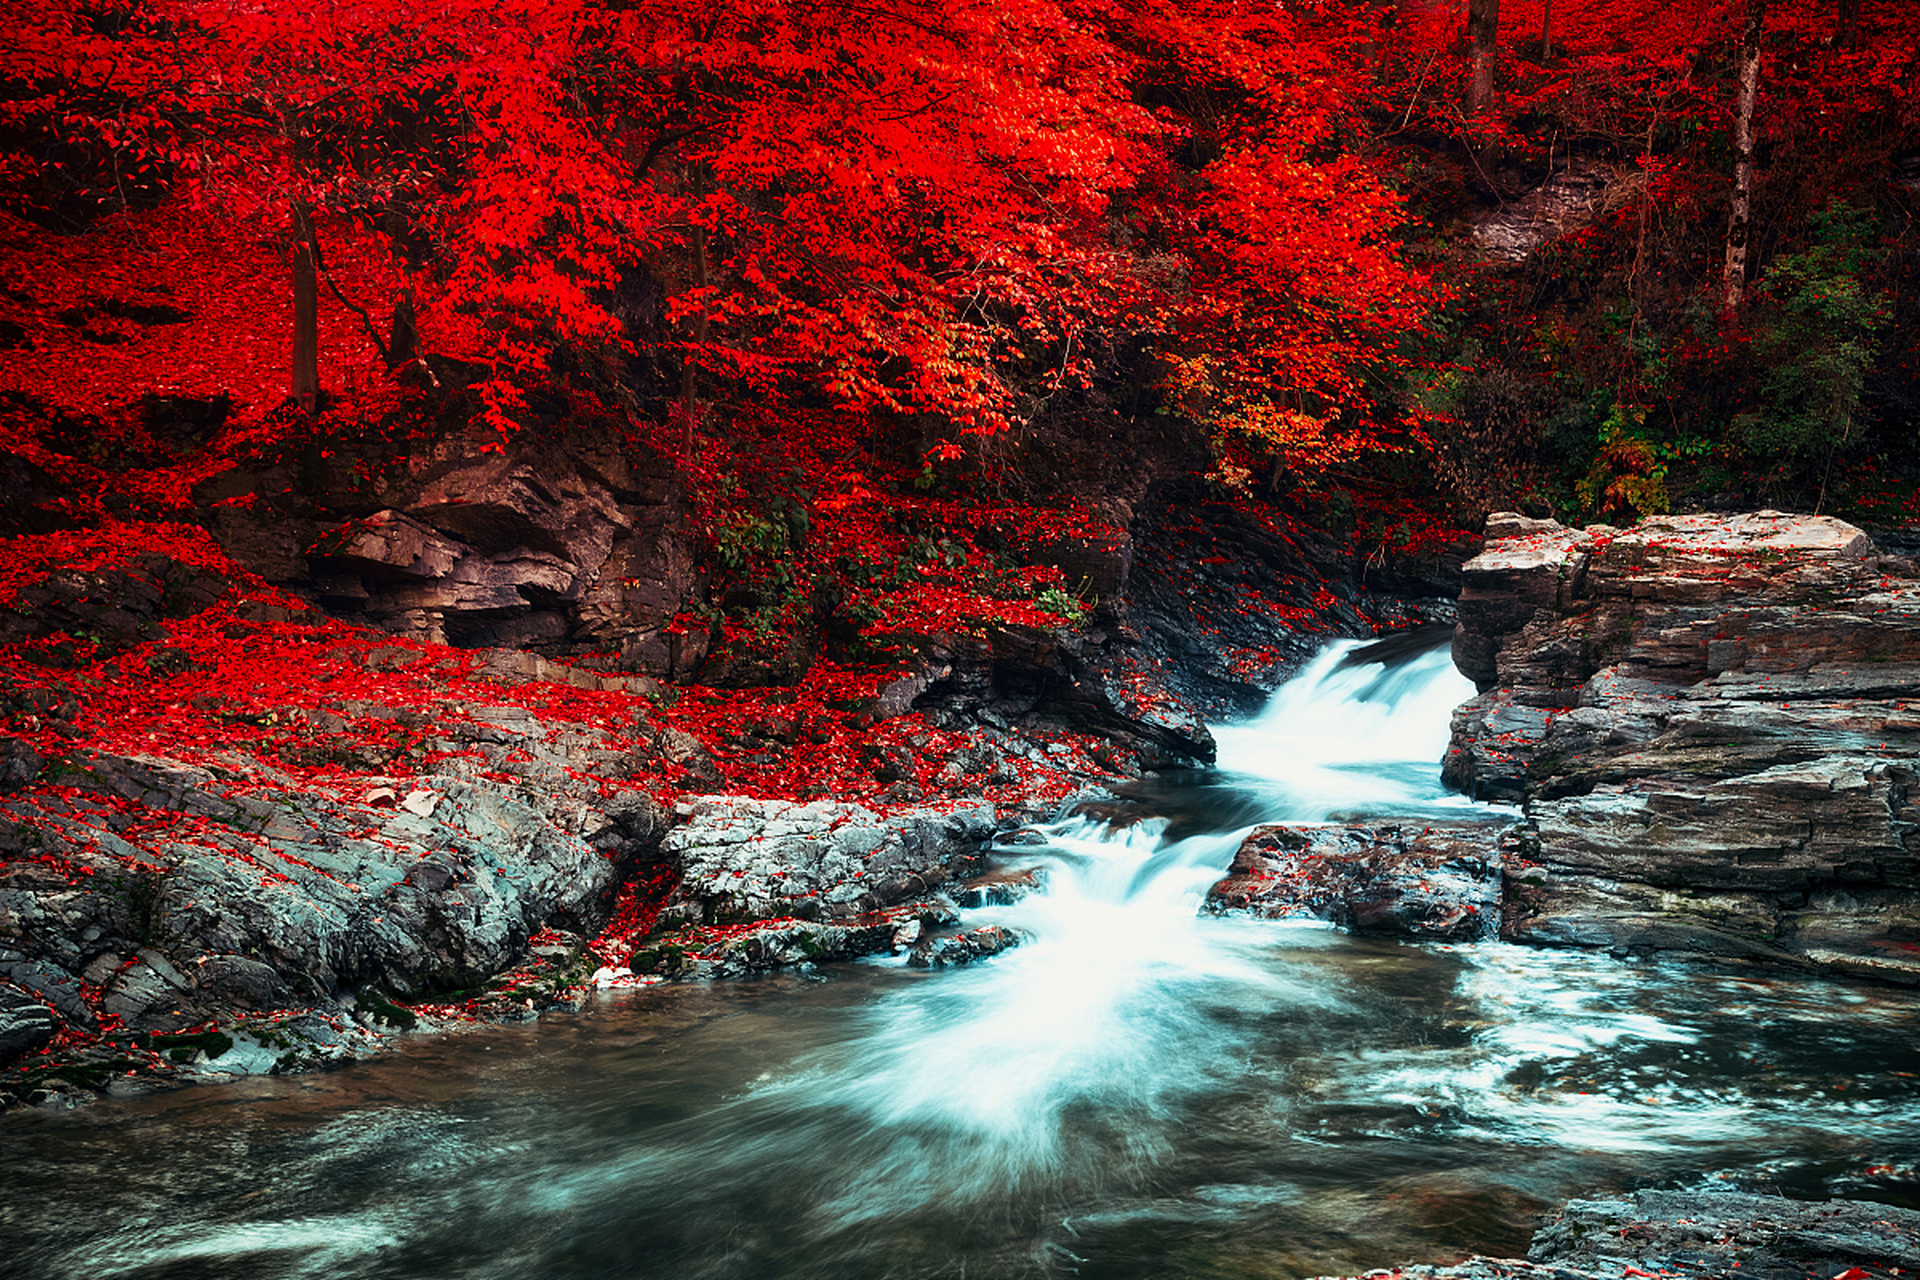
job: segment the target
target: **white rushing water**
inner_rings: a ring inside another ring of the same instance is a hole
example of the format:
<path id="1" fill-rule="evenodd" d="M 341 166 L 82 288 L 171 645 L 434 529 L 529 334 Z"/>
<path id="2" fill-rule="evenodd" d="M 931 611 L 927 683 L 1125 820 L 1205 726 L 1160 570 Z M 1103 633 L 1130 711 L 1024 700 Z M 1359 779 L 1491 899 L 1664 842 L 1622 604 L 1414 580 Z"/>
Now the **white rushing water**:
<path id="1" fill-rule="evenodd" d="M 968 925 L 1002 924 L 1025 939 L 1018 949 L 874 1010 L 860 1039 L 837 1053 L 831 1071 L 812 1070 L 763 1087 L 761 1102 L 845 1108 L 874 1130 L 913 1133 L 916 1139 L 879 1180 L 835 1207 L 843 1223 L 865 1214 L 890 1215 L 961 1197 L 996 1198 L 1031 1180 L 1098 1181 L 1119 1166 L 1138 1172 L 1166 1154 L 1182 1101 L 1245 1082 L 1253 1044 L 1268 1018 L 1339 1009 L 1343 997 L 1312 972 L 1275 963 L 1276 952 L 1330 940 L 1321 928 L 1213 918 L 1199 909 L 1253 822 L 1172 841 L 1161 818 L 1115 829 L 1088 819 L 1070 819 L 1039 829 L 1046 843 L 1002 848 L 1001 858 L 1036 866 L 1042 890 L 1007 907 L 974 912 Z M 1243 725 L 1214 729 L 1233 790 L 1253 793 L 1261 822 L 1380 817 L 1470 807 L 1445 793 L 1438 778 L 1451 709 L 1473 691 L 1442 646 L 1398 667 L 1348 662 L 1359 641 L 1330 645 L 1278 693 L 1261 716 Z"/>
<path id="2" fill-rule="evenodd" d="M 1208 916 L 1200 907 L 1249 826 L 1271 821 L 1470 821 L 1501 816 L 1442 792 L 1437 775 L 1451 708 L 1471 692 L 1442 649 L 1385 666 L 1340 643 L 1316 658 L 1251 722 L 1217 728 L 1221 769 L 1161 798 L 1167 815 L 1122 828 L 1066 818 L 997 851 L 1001 863 L 1036 868 L 1042 890 L 967 918 L 1020 931 L 1020 947 L 963 969 L 917 973 L 895 958 L 754 982 L 608 993 L 583 1016 L 419 1041 L 393 1058 L 325 1076 L 255 1082 L 18 1121 L 0 1135 L 23 1194 L 0 1198 L 0 1265 L 28 1277 L 389 1277 L 408 1280 L 852 1280 L 923 1276 L 1193 1278 L 1348 1274 L 1413 1258 L 1524 1251 L 1533 1211 L 1560 1198 L 1625 1186 L 1710 1180 L 1823 1195 L 1882 1192 L 1920 1164 L 1920 1086 L 1910 1069 L 1920 1012 L 1905 993 L 1484 944 L 1411 946 L 1349 937 L 1327 928 Z"/>

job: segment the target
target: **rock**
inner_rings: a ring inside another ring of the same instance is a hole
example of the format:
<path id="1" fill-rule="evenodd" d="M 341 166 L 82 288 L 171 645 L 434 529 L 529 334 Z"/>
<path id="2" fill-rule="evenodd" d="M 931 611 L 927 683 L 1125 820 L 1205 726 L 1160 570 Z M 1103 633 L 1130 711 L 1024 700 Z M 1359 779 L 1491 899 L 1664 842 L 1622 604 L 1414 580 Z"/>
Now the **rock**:
<path id="1" fill-rule="evenodd" d="M 42 763 L 42 758 L 29 743 L 11 736 L 0 736 L 0 791 L 17 789 L 32 782 L 38 774 Z"/>
<path id="2" fill-rule="evenodd" d="M 526 958 L 529 937 L 546 926 L 592 931 L 602 919 L 619 876 L 656 852 L 669 820 L 659 804 L 640 792 L 614 790 L 580 772 L 592 759 L 571 729 L 554 729 L 519 709 L 482 708 L 438 728 L 468 738 L 468 751 L 447 757 L 448 772 L 401 778 L 362 775 L 341 789 L 302 784 L 253 758 L 227 752 L 213 768 L 155 756 L 78 749 L 58 763 L 62 785 L 0 795 L 0 852 L 35 855 L 5 862 L 0 877 L 0 978 L 29 993 L 62 1021 L 87 1030 L 109 1015 L 134 1031 L 163 1033 L 252 1010 L 310 1006 L 323 1016 L 369 983 L 393 994 L 417 996 L 479 984 Z M 326 713 L 288 721 L 289 732 L 326 724 Z M 602 766 L 617 766 L 621 757 L 603 750 Z M 137 845 L 119 833 L 137 829 Z"/>
<path id="3" fill-rule="evenodd" d="M 1737 1275 L 1745 1280 L 1801 1280 L 1841 1276 L 1856 1267 L 1870 1270 L 1856 1280 L 1920 1269 L 1920 1212 L 1888 1205 L 1839 1201 L 1799 1202 L 1775 1196 L 1720 1192 L 1644 1191 L 1617 1198 L 1572 1201 L 1546 1219 L 1529 1246 L 1529 1260 L 1560 1266 L 1570 1265 L 1616 1276 L 1627 1266 L 1680 1280 Z"/>
<path id="4" fill-rule="evenodd" d="M 907 958 L 909 967 L 922 969 L 966 966 L 976 960 L 999 954 L 1020 944 L 1022 937 L 1016 931 L 997 925 L 987 925 L 952 935 L 923 937 L 916 942 Z"/>
<path id="5" fill-rule="evenodd" d="M 735 937 L 726 938 L 697 955 L 683 971 L 683 977 L 726 978 L 826 961 L 847 960 L 892 951 L 892 938 L 899 925 L 899 918 L 891 914 L 845 922 L 787 923 L 756 929 Z"/>
<path id="6" fill-rule="evenodd" d="M 1307 918 L 1337 924 L 1358 933 L 1464 942 L 1494 935 L 1500 922 L 1503 831 L 1495 826 L 1449 828 L 1265 826 L 1250 833 L 1236 853 L 1228 874 L 1207 894 L 1206 909 L 1217 914 L 1249 914 L 1268 919 Z"/>
<path id="7" fill-rule="evenodd" d="M 1920 587 L 1907 560 L 1881 556 L 1860 530 L 1831 518 L 1765 513 L 1649 519 L 1629 530 L 1563 528 L 1496 515 L 1489 528 L 1504 535 L 1465 565 L 1455 659 L 1483 691 L 1456 711 L 1444 775 L 1449 784 L 1483 799 L 1521 802 L 1533 832 L 1527 854 L 1510 864 L 1505 934 L 1514 940 L 1627 949 L 1671 948 L 1784 962 L 1911 982 L 1920 981 L 1920 815 L 1913 798 L 1920 733 Z"/>
<path id="8" fill-rule="evenodd" d="M 1376 628 L 1360 610 L 1349 547 L 1301 524 L 1266 519 L 1255 509 L 1226 501 L 1202 486 L 1173 486 L 1143 503 L 1133 529 L 1135 549 L 1123 624 L 1138 636 L 1138 654 L 1122 654 L 1198 719 L 1221 719 L 1258 712 L 1268 695 L 1328 638 L 1373 636 Z"/>
<path id="9" fill-rule="evenodd" d="M 465 548 L 403 512 L 384 510 L 342 529 L 327 555 L 336 570 L 348 570 L 379 582 L 405 579 L 428 580 L 444 577 L 463 559 Z"/>
<path id="10" fill-rule="evenodd" d="M 124 563 L 91 571 L 59 567 L 20 586 L 6 610 L 0 610 L 0 644 L 28 642 L 65 635 L 90 637 L 93 661 L 101 661 L 162 636 L 164 620 L 197 614 L 227 592 L 229 582 L 209 570 L 158 552 L 141 552 L 128 557 Z M 50 665 L 71 667 L 72 659 L 64 658 Z"/>
<path id="11" fill-rule="evenodd" d="M 1463 565 L 1463 590 L 1457 605 L 1459 620 L 1454 643 L 1455 665 L 1484 692 L 1498 680 L 1497 657 L 1507 636 L 1521 630 L 1543 613 L 1552 618 L 1581 595 L 1592 554 L 1592 536 L 1549 522 L 1527 521 L 1508 512 L 1489 517 L 1490 528 L 1525 527 L 1528 531 L 1489 542 L 1488 547 Z"/>
<path id="12" fill-rule="evenodd" d="M 860 805 L 827 801 L 805 803 L 714 797 L 688 805 L 681 824 L 665 836 L 660 852 L 680 864 L 680 885 L 659 916 L 663 929 L 677 922 L 707 924 L 788 917 L 843 922 L 930 895 L 960 872 L 969 871 L 996 829 L 996 815 L 989 804 L 949 811 L 922 809 L 882 816 Z"/>
<path id="13" fill-rule="evenodd" d="M 1524 1259 L 1473 1257 L 1451 1265 L 1410 1264 L 1365 1273 L 1364 1280 L 1616 1280 L 1636 1276 L 1680 1280 L 1887 1280 L 1920 1268 L 1920 1213 L 1889 1205 L 1846 1201 L 1798 1202 L 1775 1196 L 1718 1191 L 1642 1191 L 1618 1198 L 1574 1200 L 1546 1216 Z"/>
<path id="14" fill-rule="evenodd" d="M 6 947 L 0 950 L 0 979 L 11 983 L 37 1002 L 55 1011 L 63 1022 L 92 1031 L 98 1024 L 95 1014 L 86 999 L 81 980 L 55 959 L 30 955 L 23 951 Z M 30 898 L 16 891 L 0 891 L 0 939 L 6 939 L 6 927 L 23 918 L 33 919 L 38 915 Z M 78 956 L 78 951 L 69 944 L 60 960 Z"/>
<path id="15" fill-rule="evenodd" d="M 1142 766 L 1153 769 L 1211 761 L 1216 747 L 1197 711 L 1162 685 L 1154 668 L 1125 647 L 1110 647 L 1071 629 L 1048 630 L 1003 624 L 983 634 L 951 633 L 926 636 L 914 656 L 918 677 L 881 695 L 897 704 L 911 694 L 911 705 L 942 713 L 949 723 L 970 721 L 1004 729 L 1012 724 L 1061 726 L 1099 735 L 1138 753 Z"/>
<path id="16" fill-rule="evenodd" d="M 1520 263 L 1543 245 L 1592 223 L 1604 208 L 1609 188 L 1624 185 L 1623 175 L 1606 166 L 1580 161 L 1552 174 L 1546 181 L 1516 198 L 1503 200 L 1495 209 L 1474 215 L 1467 224 L 1471 241 L 1486 260 Z"/>
<path id="17" fill-rule="evenodd" d="M 466 647 L 527 647 L 554 657 L 593 658 L 609 668 L 686 679 L 706 654 L 705 630 L 680 628 L 675 620 L 706 595 L 676 471 L 668 461 L 611 433 L 574 424 L 556 434 L 526 431 L 505 444 L 456 436 L 420 453 L 384 459 L 372 479 L 329 461 L 297 486 L 318 505 L 293 505 L 294 479 L 284 467 L 230 472 L 202 485 L 195 496 L 213 509 L 212 530 L 223 546 L 242 564 L 337 611 L 411 638 Z"/>
<path id="18" fill-rule="evenodd" d="M 48 1042 L 54 1035 L 57 1025 L 53 1011 L 44 1003 L 18 990 L 0 987 L 0 1064 L 7 1063 Z"/>

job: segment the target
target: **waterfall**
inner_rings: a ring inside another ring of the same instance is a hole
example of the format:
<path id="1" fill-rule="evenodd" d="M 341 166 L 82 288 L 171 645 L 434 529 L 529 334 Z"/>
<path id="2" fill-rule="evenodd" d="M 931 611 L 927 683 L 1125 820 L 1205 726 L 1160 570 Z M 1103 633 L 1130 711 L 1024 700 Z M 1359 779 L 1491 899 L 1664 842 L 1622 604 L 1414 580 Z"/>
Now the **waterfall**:
<path id="1" fill-rule="evenodd" d="M 1354 660 L 1360 641 L 1331 644 L 1273 697 L 1264 713 L 1246 725 L 1217 727 L 1221 777 L 1207 785 L 1254 801 L 1237 826 L 1169 839 L 1163 817 L 1118 827 L 1074 817 L 1037 829 L 1045 843 L 1002 847 L 999 860 L 1034 867 L 1041 890 L 1011 905 L 972 912 L 969 925 L 998 924 L 1021 934 L 1023 945 L 983 966 L 940 976 L 870 1012 L 864 1035 L 834 1052 L 833 1067 L 762 1086 L 757 1102 L 843 1109 L 871 1131 L 914 1135 L 885 1174 L 834 1206 L 843 1224 L 864 1214 L 894 1214 L 971 1195 L 991 1200 L 1036 1179 L 1082 1185 L 1150 1166 L 1175 1144 L 1182 1108 L 1196 1096 L 1247 1087 L 1256 1041 L 1268 1020 L 1331 1012 L 1342 1005 L 1340 992 L 1274 959 L 1277 952 L 1332 939 L 1323 929 L 1213 918 L 1199 908 L 1256 822 L 1383 818 L 1472 807 L 1444 793 L 1438 778 L 1450 711 L 1472 691 L 1443 646 L 1398 665 Z"/>

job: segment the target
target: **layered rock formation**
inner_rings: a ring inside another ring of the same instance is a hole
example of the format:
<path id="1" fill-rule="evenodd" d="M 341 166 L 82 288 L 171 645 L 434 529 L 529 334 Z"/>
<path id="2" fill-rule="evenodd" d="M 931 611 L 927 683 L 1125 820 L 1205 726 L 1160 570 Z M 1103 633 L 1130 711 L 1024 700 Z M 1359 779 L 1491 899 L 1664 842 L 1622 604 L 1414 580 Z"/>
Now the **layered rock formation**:
<path id="1" fill-rule="evenodd" d="M 1836 519 L 1763 513 L 1650 519 L 1626 531 L 1496 516 L 1485 552 L 1466 564 L 1454 658 L 1482 692 L 1458 710 L 1444 772 L 1452 785 L 1480 798 L 1520 802 L 1531 830 L 1524 847 L 1507 857 L 1504 936 L 1518 941 L 1626 949 L 1671 948 L 1800 964 L 1865 976 L 1920 983 L 1920 585 L 1912 562 L 1880 553 L 1865 533 Z"/>
<path id="2" fill-rule="evenodd" d="M 610 433 L 580 428 L 556 436 L 532 435 L 507 444 L 455 435 L 425 450 L 394 456 L 375 471 L 344 456 L 315 459 L 302 477 L 292 469 L 234 470 L 202 485 L 195 497 L 210 509 L 212 530 L 237 561 L 270 582 L 300 590 L 337 615 L 365 621 L 397 635 L 463 647 L 509 647 L 565 656 L 596 653 L 605 667 L 675 679 L 688 678 L 707 656 L 707 632 L 675 624 L 683 610 L 704 600 L 706 576 L 698 562 L 681 485 L 670 462 Z M 301 488 L 317 496 L 300 504 L 291 499 Z"/>

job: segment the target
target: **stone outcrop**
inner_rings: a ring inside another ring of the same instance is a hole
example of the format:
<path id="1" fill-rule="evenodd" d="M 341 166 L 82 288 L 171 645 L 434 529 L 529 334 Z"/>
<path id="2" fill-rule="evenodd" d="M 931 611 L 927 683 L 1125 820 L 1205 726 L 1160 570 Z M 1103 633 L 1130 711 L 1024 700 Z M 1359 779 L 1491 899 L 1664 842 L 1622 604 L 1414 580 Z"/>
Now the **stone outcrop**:
<path id="1" fill-rule="evenodd" d="M 1158 671 L 1142 664 L 1126 643 L 1111 643 L 1106 632 L 1047 631 L 1031 627 L 1000 626 L 981 633 L 946 633 L 925 637 L 914 654 L 915 671 L 882 697 L 876 712 L 896 714 L 910 706 L 926 710 L 932 723 L 957 727 L 979 725 L 990 731 L 1061 727 L 1097 734 L 1135 754 L 1141 767 L 1153 769 L 1211 761 L 1216 750 L 1212 735 L 1194 709 L 1162 686 Z"/>
<path id="2" fill-rule="evenodd" d="M 335 709 L 287 708 L 283 750 L 325 751 L 327 725 L 353 717 L 362 733 L 384 720 L 420 735 L 418 751 L 437 758 L 433 767 L 388 777 L 347 754 L 329 783 L 285 773 L 260 750 L 213 749 L 196 761 L 75 747 L 0 799 L 0 1065 L 45 1043 L 60 1026 L 103 1036 L 101 1052 L 62 1070 L 75 1079 L 133 1044 L 202 1054 L 144 1063 L 203 1079 L 321 1062 L 372 1048 L 367 1028 L 411 1026 L 416 1016 L 394 1000 L 470 999 L 492 979 L 526 960 L 533 937 L 560 929 L 590 934 L 603 922 L 617 883 L 657 856 L 671 816 L 644 792 L 611 784 L 643 761 L 603 747 L 597 735 L 510 707 L 444 708 L 443 716 L 344 702 Z M 213 1056 L 195 1047 L 199 1028 L 218 1023 L 229 1045 Z"/>
<path id="3" fill-rule="evenodd" d="M 213 530 L 234 559 L 271 582 L 302 591 L 334 613 L 411 638 L 466 647 L 530 649 L 552 656 L 592 656 L 607 668 L 678 680 L 693 675 L 707 655 L 708 633 L 675 622 L 689 605 L 705 601 L 705 577 L 694 551 L 683 495 L 672 466 L 644 448 L 601 431 L 576 426 L 560 433 L 531 432 L 507 442 L 455 436 L 417 454 L 400 455 L 366 475 L 346 458 L 323 459 L 301 486 L 287 470 L 232 471 L 202 485 L 196 496 L 209 507 Z M 281 496 L 301 488 L 319 496 L 310 505 L 291 508 Z"/>
<path id="4" fill-rule="evenodd" d="M 998 829 L 994 807 L 983 803 L 946 811 L 929 809 L 880 814 L 861 805 L 828 801 L 799 804 L 786 801 L 712 797 L 682 804 L 678 824 L 665 838 L 661 851 L 680 866 L 680 885 L 661 913 L 661 921 L 714 922 L 775 917 L 846 920 L 930 896 L 952 880 L 980 870 L 980 850 Z"/>
<path id="5" fill-rule="evenodd" d="M 708 797 L 679 805 L 676 825 L 662 843 L 661 854 L 677 871 L 677 885 L 660 911 L 653 935 L 630 961 L 634 973 L 725 978 L 790 965 L 904 952 L 920 966 L 958 964 L 1002 950 L 1016 941 L 1006 930 L 978 930 L 956 936 L 946 932 L 959 921 L 957 900 L 976 905 L 991 889 L 963 883 L 987 870 L 984 849 L 1001 825 L 995 808 L 987 803 L 880 813 L 859 804 Z"/>
<path id="6" fill-rule="evenodd" d="M 1502 865 L 1496 828 L 1302 827 L 1277 825 L 1257 828 L 1241 844 L 1226 876 L 1209 891 L 1205 907 L 1214 913 L 1242 913 L 1270 919 L 1315 919 L 1341 926 L 1355 933 L 1447 941 L 1471 941 L 1493 936 L 1500 921 Z"/>
<path id="7" fill-rule="evenodd" d="M 1277 520 L 1273 512 L 1225 500 L 1202 485 L 1170 485 L 1140 506 L 1124 607 L 1114 619 L 1132 643 L 1134 662 L 1197 716 L 1217 721 L 1258 713 L 1270 694 L 1330 638 L 1372 636 L 1378 631 L 1455 621 L 1452 603 L 1462 556 L 1450 552 L 1418 566 L 1357 564 L 1351 546 L 1303 521 Z"/>
<path id="8" fill-rule="evenodd" d="M 1626 531 L 1496 516 L 1486 551 L 1465 565 L 1455 660 L 1482 692 L 1456 712 L 1445 776 L 1463 792 L 1522 804 L 1533 836 L 1508 862 L 1504 936 L 1521 941 L 1628 949 L 1666 947 L 1803 964 L 1859 975 L 1920 983 L 1920 584 L 1912 561 L 1881 554 L 1862 531 L 1832 518 L 1763 513 L 1650 519 Z"/>

